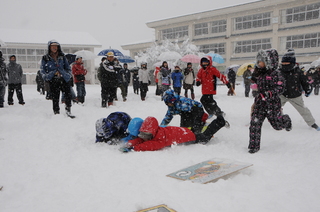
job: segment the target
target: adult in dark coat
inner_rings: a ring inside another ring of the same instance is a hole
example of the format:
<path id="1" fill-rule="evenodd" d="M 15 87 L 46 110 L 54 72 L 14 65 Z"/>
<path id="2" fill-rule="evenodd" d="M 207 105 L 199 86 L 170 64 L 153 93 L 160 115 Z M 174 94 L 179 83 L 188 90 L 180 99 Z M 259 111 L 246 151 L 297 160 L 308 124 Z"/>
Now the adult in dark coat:
<path id="1" fill-rule="evenodd" d="M 12 55 L 8 58 L 10 58 L 10 61 L 7 67 L 8 71 L 8 103 L 9 105 L 13 105 L 13 97 L 14 91 L 16 91 L 17 99 L 18 97 L 19 104 L 24 105 L 25 103 L 23 98 L 22 89 L 22 81 L 23 71 L 21 65 L 16 63 L 16 56 L 14 55 Z"/>
<path id="2" fill-rule="evenodd" d="M 251 83 L 252 83 L 251 79 L 252 75 L 252 71 L 251 70 L 253 69 L 251 65 L 248 65 L 246 70 L 243 75 L 243 80 L 245 88 L 245 97 L 249 97 Z"/>
<path id="3" fill-rule="evenodd" d="M 129 86 L 131 76 L 130 71 L 128 68 L 128 67 L 127 63 L 124 63 L 123 66 L 123 68 L 119 70 L 118 77 L 119 85 L 121 90 L 121 94 L 124 102 L 125 101 L 127 100 L 128 88 L 128 84 Z"/>
<path id="4" fill-rule="evenodd" d="M 4 58 L 2 56 L 2 51 L 0 51 L 0 108 L 3 108 L 4 104 L 3 106 L 4 100 L 5 90 L 7 83 L 7 71 L 6 64 L 4 62 Z"/>
<path id="5" fill-rule="evenodd" d="M 122 68 L 119 64 L 115 62 L 115 58 L 113 52 L 108 52 L 106 56 L 108 56 L 106 60 L 100 64 L 100 69 L 98 73 L 98 79 L 100 80 L 101 86 L 101 95 L 102 101 L 101 106 L 105 108 L 107 103 L 109 107 L 110 106 L 113 105 L 113 102 L 116 97 L 116 92 L 118 84 L 118 77 L 117 72 Z"/>
<path id="6" fill-rule="evenodd" d="M 235 90 L 236 74 L 234 70 L 232 69 L 234 68 L 230 68 L 228 74 L 227 73 L 229 83 L 230 83 L 233 89 L 233 91 L 231 89 L 229 89 L 227 95 L 230 96 L 230 95 L 233 96 L 234 94 L 234 92 L 232 92 Z"/>
<path id="7" fill-rule="evenodd" d="M 36 78 L 37 87 L 37 91 L 41 94 L 43 95 L 45 94 L 44 81 L 41 75 L 40 70 L 38 70 Z"/>
<path id="8" fill-rule="evenodd" d="M 282 58 L 282 62 L 280 68 L 281 73 L 285 79 L 285 89 L 283 93 L 280 97 L 281 101 L 281 105 L 282 107 L 288 102 L 298 111 L 303 118 L 307 125 L 319 131 L 320 131 L 320 127 L 315 123 L 315 120 L 310 111 L 304 104 L 302 96 L 302 91 L 304 91 L 307 98 L 312 91 L 311 85 L 307 82 L 307 78 L 304 73 L 299 67 L 296 63 L 296 59 L 294 51 L 290 49 Z"/>

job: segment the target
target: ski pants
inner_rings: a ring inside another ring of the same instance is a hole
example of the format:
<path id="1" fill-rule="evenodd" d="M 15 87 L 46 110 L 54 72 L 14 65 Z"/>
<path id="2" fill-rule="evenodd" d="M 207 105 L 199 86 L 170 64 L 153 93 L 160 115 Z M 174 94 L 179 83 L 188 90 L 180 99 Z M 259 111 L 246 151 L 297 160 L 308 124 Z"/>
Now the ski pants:
<path id="1" fill-rule="evenodd" d="M 218 115 L 222 114 L 222 112 L 220 108 L 218 107 L 217 103 L 213 98 L 213 94 L 205 94 L 201 97 L 200 101 L 203 105 L 206 111 L 207 111 L 209 115 Z"/>
<path id="2" fill-rule="evenodd" d="M 282 107 L 288 102 L 297 110 L 309 127 L 315 123 L 315 120 L 310 111 L 304 104 L 304 102 L 302 96 L 302 95 L 298 97 L 294 98 L 286 98 L 285 96 L 281 95 L 280 97 L 281 101 L 281 105 Z"/>
<path id="3" fill-rule="evenodd" d="M 289 116 L 287 115 L 282 115 L 281 105 L 279 97 L 276 97 L 275 101 L 271 102 L 270 100 L 264 101 L 260 98 L 258 97 L 253 106 L 253 110 L 249 129 L 250 134 L 249 135 L 250 140 L 249 141 L 249 148 L 251 149 L 256 148 L 260 148 L 261 131 L 262 125 L 265 119 L 266 118 L 267 118 L 272 127 L 276 130 L 281 130 L 285 128 L 289 128 L 291 125 L 291 120 Z"/>
<path id="4" fill-rule="evenodd" d="M 8 104 L 13 103 L 13 97 L 14 91 L 16 91 L 17 99 L 18 97 L 19 104 L 23 104 L 24 102 L 22 91 L 22 87 L 21 83 L 13 84 L 9 83 L 11 84 L 8 84 Z"/>
<path id="5" fill-rule="evenodd" d="M 53 110 L 56 111 L 60 111 L 59 103 L 60 95 L 60 90 L 63 94 L 64 92 L 65 99 L 65 103 L 67 108 L 69 108 L 73 105 L 71 105 L 71 100 L 70 83 L 65 81 L 62 77 L 54 77 L 53 79 L 49 81 L 50 89 L 52 97 L 53 106 Z"/>
<path id="6" fill-rule="evenodd" d="M 202 107 L 194 106 L 193 106 L 190 112 L 181 112 L 180 125 L 180 127 L 184 127 L 191 128 L 191 130 L 195 133 L 200 133 L 205 123 L 205 120 L 203 119 L 204 115 L 206 115 Z"/>
<path id="7" fill-rule="evenodd" d="M 245 97 L 249 97 L 250 89 L 250 84 L 244 84 L 245 88 Z"/>
<path id="8" fill-rule="evenodd" d="M 140 95 L 141 99 L 145 99 L 146 95 L 148 91 L 148 83 L 141 83 L 140 86 Z"/>
<path id="9" fill-rule="evenodd" d="M 86 96 L 85 83 L 86 82 L 83 81 L 75 83 L 76 84 L 77 96 L 79 98 L 85 97 Z"/>
<path id="10" fill-rule="evenodd" d="M 120 88 L 122 97 L 124 99 L 126 99 L 128 92 L 128 85 L 126 84 L 121 84 Z"/>
<path id="11" fill-rule="evenodd" d="M 111 87 L 107 86 L 103 83 L 101 83 L 101 94 L 102 102 L 106 102 L 113 103 L 114 99 L 116 98 L 116 95 L 117 87 Z"/>

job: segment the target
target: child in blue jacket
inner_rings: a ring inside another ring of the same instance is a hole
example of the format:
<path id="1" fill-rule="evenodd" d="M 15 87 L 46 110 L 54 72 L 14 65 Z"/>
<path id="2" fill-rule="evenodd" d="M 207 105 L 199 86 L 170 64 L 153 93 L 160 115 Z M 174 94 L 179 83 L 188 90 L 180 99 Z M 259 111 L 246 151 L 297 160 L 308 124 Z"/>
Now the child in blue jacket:
<path id="1" fill-rule="evenodd" d="M 182 72 L 179 66 L 175 66 L 175 69 L 173 73 L 172 71 L 171 77 L 173 82 L 173 86 L 174 92 L 176 92 L 179 96 L 181 92 L 181 91 L 183 76 Z"/>

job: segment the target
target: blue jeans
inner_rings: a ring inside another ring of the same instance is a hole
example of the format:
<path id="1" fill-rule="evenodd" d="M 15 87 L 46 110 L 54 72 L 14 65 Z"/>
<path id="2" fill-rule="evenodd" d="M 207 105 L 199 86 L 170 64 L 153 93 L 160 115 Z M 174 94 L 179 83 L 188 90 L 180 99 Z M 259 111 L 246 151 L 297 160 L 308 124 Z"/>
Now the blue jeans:
<path id="1" fill-rule="evenodd" d="M 86 96 L 85 83 L 84 81 L 75 83 L 76 84 L 77 94 L 78 99 L 79 97 L 83 97 Z"/>

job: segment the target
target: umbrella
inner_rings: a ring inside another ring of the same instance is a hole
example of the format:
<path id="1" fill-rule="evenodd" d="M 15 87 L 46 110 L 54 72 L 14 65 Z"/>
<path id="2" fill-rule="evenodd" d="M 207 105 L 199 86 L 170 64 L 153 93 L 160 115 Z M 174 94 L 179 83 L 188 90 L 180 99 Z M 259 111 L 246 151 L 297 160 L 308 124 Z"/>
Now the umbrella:
<path id="1" fill-rule="evenodd" d="M 234 64 L 236 65 L 232 65 L 226 68 L 224 73 L 226 74 L 224 75 L 227 75 L 229 71 L 229 69 L 233 69 L 235 72 L 236 74 L 238 69 L 239 69 L 240 65 Z"/>
<path id="2" fill-rule="evenodd" d="M 136 61 L 129 56 L 120 56 L 116 58 L 122 63 L 132 63 Z"/>
<path id="3" fill-rule="evenodd" d="M 80 50 L 82 51 L 78 51 L 74 53 L 76 55 L 82 57 L 83 60 L 91 60 L 97 58 L 97 57 L 93 52 L 86 50 Z"/>
<path id="4" fill-rule="evenodd" d="M 238 76 L 242 76 L 245 71 L 247 70 L 247 66 L 250 65 L 251 65 L 253 69 L 255 65 L 256 64 L 252 63 L 248 62 L 250 63 L 245 63 L 241 65 L 238 69 L 237 74 Z"/>
<path id="5" fill-rule="evenodd" d="M 184 56 L 179 60 L 186 62 L 196 63 L 200 63 L 200 59 L 201 59 L 200 57 L 196 55 L 189 54 Z"/>
<path id="6" fill-rule="evenodd" d="M 316 67 L 320 66 L 320 58 L 317 60 L 313 61 L 310 65 L 314 67 Z"/>
<path id="7" fill-rule="evenodd" d="M 5 42 L 0 39 L 0 47 L 6 47 L 6 46 Z"/>
<path id="8" fill-rule="evenodd" d="M 174 61 L 179 59 L 183 57 L 178 53 L 176 52 L 164 52 L 162 53 L 161 53 L 159 57 L 156 59 L 163 61 Z"/>
<path id="9" fill-rule="evenodd" d="M 311 68 L 311 64 L 304 64 L 299 66 L 300 68 L 301 69 L 306 72 L 307 71 Z"/>
<path id="10" fill-rule="evenodd" d="M 224 60 L 222 56 L 218 54 L 209 52 L 208 54 L 205 54 L 212 57 L 212 62 L 220 63 L 224 63 Z"/>
<path id="11" fill-rule="evenodd" d="M 77 55 L 75 54 L 65 54 L 66 57 L 68 61 L 69 65 L 71 65 L 75 60 Z"/>
<path id="12" fill-rule="evenodd" d="M 107 56 L 105 55 L 109 52 L 113 52 L 114 54 L 114 56 L 124 56 L 120 51 L 116 49 L 110 49 L 112 48 L 108 49 L 105 49 L 99 52 L 98 56 Z"/>

